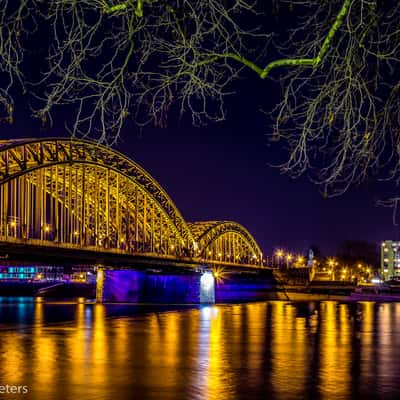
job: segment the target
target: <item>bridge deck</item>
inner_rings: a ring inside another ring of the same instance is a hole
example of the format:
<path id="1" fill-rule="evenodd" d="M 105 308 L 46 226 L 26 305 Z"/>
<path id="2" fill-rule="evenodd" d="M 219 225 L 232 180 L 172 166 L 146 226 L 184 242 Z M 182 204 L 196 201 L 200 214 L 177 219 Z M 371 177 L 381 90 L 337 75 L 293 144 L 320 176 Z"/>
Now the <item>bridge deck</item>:
<path id="1" fill-rule="evenodd" d="M 8 237 L 6 242 L 0 235 L 0 256 L 4 259 L 18 261 L 53 262 L 59 264 L 79 263 L 82 264 L 100 264 L 112 267 L 125 268 L 147 268 L 151 267 L 196 269 L 202 266 L 207 266 L 211 267 L 215 265 L 221 266 L 239 271 L 244 271 L 248 270 L 255 271 L 267 268 L 246 264 L 235 264 L 221 261 L 217 262 L 198 258 L 184 257 L 176 257 L 168 255 L 159 255 L 155 253 L 128 253 L 122 250 L 114 249 L 106 249 L 93 246 L 82 248 L 78 245 L 59 243 L 34 239 L 27 240 Z"/>

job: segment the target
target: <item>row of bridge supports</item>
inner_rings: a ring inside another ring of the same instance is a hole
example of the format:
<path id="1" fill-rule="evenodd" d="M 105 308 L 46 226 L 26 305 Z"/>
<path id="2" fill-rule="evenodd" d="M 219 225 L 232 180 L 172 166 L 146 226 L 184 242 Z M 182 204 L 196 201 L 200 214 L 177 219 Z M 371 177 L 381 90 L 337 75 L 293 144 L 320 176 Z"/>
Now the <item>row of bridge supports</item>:
<path id="1" fill-rule="evenodd" d="M 163 303 L 204 304 L 215 303 L 215 279 L 211 271 L 198 271 L 182 273 L 177 272 L 161 273 L 156 270 L 145 271 L 135 270 L 108 270 L 99 266 L 97 273 L 96 296 L 97 302 Z"/>
<path id="2" fill-rule="evenodd" d="M 224 281 L 216 280 L 212 271 L 206 268 L 201 268 L 191 271 L 185 271 L 137 270 L 118 270 L 99 267 L 97 273 L 96 302 L 160 303 L 179 304 L 205 304 L 261 300 L 270 299 L 275 286 L 272 270 L 243 271 L 232 274 Z"/>

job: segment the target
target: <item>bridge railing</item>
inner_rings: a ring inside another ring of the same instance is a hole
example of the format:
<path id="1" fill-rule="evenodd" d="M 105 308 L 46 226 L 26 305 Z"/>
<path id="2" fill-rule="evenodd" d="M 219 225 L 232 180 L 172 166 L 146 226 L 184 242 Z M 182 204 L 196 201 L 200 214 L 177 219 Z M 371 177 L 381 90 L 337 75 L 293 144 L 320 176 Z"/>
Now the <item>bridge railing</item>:
<path id="1" fill-rule="evenodd" d="M 141 257 L 176 261 L 199 264 L 225 266 L 231 266 L 235 265 L 248 268 L 263 268 L 263 266 L 251 264 L 228 262 L 220 260 L 212 260 L 199 257 L 193 257 L 174 255 L 163 255 L 153 252 L 129 252 L 123 249 L 111 248 L 105 248 L 101 246 L 95 246 L 87 245 L 83 247 L 79 244 L 59 242 L 55 241 L 45 240 L 30 238 L 22 238 L 11 236 L 0 235 L 0 243 L 10 243 L 22 245 L 26 245 L 40 247 L 44 248 L 48 247 L 64 249 L 71 249 L 79 251 L 87 251 L 95 253 L 108 253 L 122 255 L 139 256 Z"/>

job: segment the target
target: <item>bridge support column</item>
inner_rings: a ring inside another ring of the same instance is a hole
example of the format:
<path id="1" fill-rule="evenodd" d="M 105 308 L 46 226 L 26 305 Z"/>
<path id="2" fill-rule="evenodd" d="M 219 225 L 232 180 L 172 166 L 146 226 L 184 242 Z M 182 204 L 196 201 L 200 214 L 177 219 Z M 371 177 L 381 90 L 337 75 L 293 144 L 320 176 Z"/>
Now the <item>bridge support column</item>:
<path id="1" fill-rule="evenodd" d="M 97 271 L 96 294 L 96 301 L 100 303 L 105 302 L 159 303 L 182 304 L 211 304 L 215 303 L 215 281 L 212 272 L 208 271 L 199 272 L 197 271 L 187 271 L 183 273 L 179 271 L 158 272 L 133 270 L 122 270 L 108 269 L 105 267 L 99 267 Z"/>
<path id="2" fill-rule="evenodd" d="M 101 304 L 104 300 L 104 291 L 105 275 L 105 271 L 103 267 L 98 267 L 97 271 L 96 288 L 96 302 Z"/>
<path id="3" fill-rule="evenodd" d="M 215 302 L 215 279 L 212 272 L 208 271 L 207 271 L 203 273 L 202 274 L 200 278 L 200 304 L 214 304 Z"/>

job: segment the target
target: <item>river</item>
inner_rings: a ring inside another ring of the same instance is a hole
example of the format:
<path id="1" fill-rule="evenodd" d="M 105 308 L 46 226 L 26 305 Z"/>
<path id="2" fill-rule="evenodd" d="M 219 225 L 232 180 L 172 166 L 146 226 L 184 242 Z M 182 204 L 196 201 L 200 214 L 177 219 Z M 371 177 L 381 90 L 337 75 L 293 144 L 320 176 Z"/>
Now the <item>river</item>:
<path id="1" fill-rule="evenodd" d="M 227 400 L 234 399 L 383 399 L 400 398 L 400 303 L 289 302 L 279 301 L 234 305 L 198 306 L 116 305 L 88 304 L 84 302 L 46 302 L 31 298 L 0 298 L 0 386 L 10 385 L 26 387 L 27 394 L 1 394 L 0 399 L 68 400 L 136 399 L 140 400 L 199 399 Z"/>

